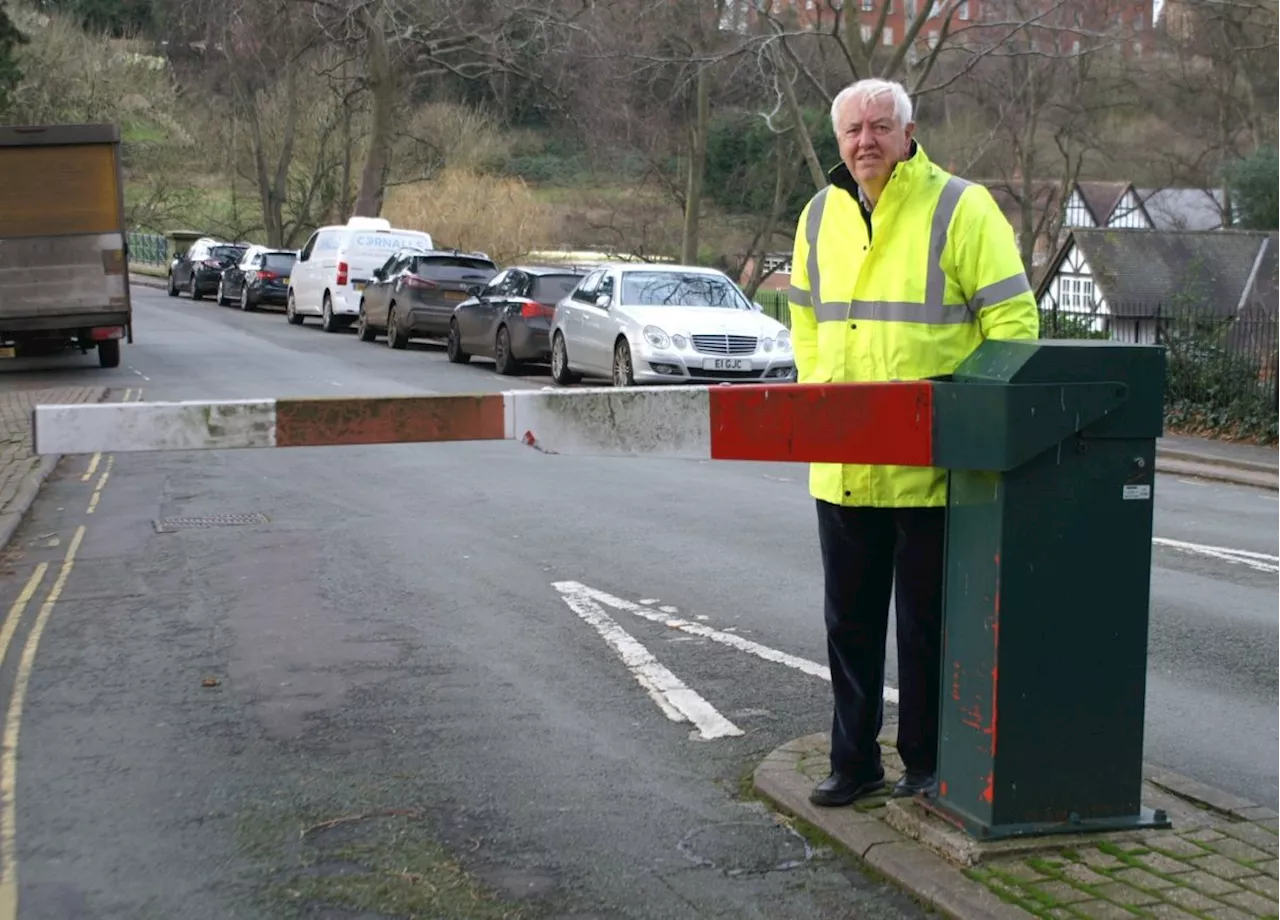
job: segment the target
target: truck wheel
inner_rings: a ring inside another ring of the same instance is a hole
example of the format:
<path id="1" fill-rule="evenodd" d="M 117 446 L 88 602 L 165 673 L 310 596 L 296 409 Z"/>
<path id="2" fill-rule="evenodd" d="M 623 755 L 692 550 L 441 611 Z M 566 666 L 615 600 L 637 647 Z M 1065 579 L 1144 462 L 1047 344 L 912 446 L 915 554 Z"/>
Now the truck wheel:
<path id="1" fill-rule="evenodd" d="M 120 360 L 120 339 L 107 339 L 98 342 L 98 355 L 99 363 L 102 368 L 113 368 L 118 367 Z"/>

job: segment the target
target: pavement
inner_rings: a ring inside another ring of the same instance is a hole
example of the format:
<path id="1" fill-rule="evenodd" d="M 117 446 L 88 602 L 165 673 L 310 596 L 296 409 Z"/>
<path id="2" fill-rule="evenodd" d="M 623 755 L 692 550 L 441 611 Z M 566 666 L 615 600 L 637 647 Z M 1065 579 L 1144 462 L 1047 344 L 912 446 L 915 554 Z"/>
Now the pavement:
<path id="1" fill-rule="evenodd" d="M 16 854 L 21 920 L 75 917 L 316 917 L 780 918 L 923 919 L 929 909 L 825 836 L 774 811 L 753 792 L 753 773 L 778 748 L 826 729 L 830 717 L 816 536 L 803 471 L 795 465 L 553 457 L 504 442 L 64 457 L 48 478 L 0 565 L 0 606 L 15 625 L 0 667 L 0 707 L 11 752 L 0 764 L 0 852 Z M 1275 808 L 1277 784 L 1275 578 L 1280 565 L 1275 496 L 1256 488 L 1158 473 L 1145 760 Z M 0 363 L 0 391 L 94 384 L 115 400 L 482 392 L 550 385 L 544 368 L 500 378 L 487 361 L 450 366 L 439 344 L 415 343 L 404 352 L 286 323 L 278 312 L 244 313 L 138 286 L 136 338 L 115 370 L 76 357 Z"/>
<path id="2" fill-rule="evenodd" d="M 790 741 L 769 754 L 753 774 L 753 787 L 776 806 L 833 839 L 870 867 L 953 920 L 1018 920 L 1078 917 L 1108 920 L 1141 917 L 1171 920 L 1277 917 L 1277 858 L 1280 854 L 1276 811 L 1165 770 L 1147 766 L 1142 798 L 1145 807 L 1164 810 L 1173 826 L 1169 829 L 1089 834 L 1068 834 L 980 843 L 931 814 L 915 800 L 890 800 L 885 792 L 845 808 L 819 808 L 808 803 L 808 792 L 828 774 L 829 735 L 822 732 Z M 903 770 L 893 744 L 897 726 L 888 724 L 883 735 L 886 771 L 891 781 Z"/>
<path id="3" fill-rule="evenodd" d="M 71 386 L 67 387 L 8 389 L 0 393 L 0 551 L 4 548 L 34 500 L 41 484 L 56 465 L 58 458 L 51 456 L 37 458 L 32 453 L 30 421 L 32 408 L 36 405 L 53 403 L 68 404 L 100 401 L 106 392 L 104 388 L 92 386 Z"/>

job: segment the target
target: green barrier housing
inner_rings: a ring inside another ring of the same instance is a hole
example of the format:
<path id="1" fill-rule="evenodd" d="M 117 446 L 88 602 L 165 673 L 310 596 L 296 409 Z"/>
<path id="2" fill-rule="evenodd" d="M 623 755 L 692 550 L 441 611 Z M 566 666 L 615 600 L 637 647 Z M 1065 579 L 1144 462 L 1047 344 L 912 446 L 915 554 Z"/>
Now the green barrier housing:
<path id="1" fill-rule="evenodd" d="M 925 806 L 980 839 L 1087 831 L 1170 826 L 1165 813 L 1142 808 L 1141 797 L 1156 438 L 1163 433 L 1164 348 L 1102 341 L 987 341 L 949 377 L 936 381 L 934 393 L 934 462 L 950 471 L 940 705 L 939 792 Z"/>

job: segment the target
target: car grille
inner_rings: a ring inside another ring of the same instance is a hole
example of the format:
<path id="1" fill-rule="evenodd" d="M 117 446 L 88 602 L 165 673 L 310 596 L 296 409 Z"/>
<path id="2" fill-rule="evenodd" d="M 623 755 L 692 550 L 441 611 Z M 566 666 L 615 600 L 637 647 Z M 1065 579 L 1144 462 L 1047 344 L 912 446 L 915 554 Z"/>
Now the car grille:
<path id="1" fill-rule="evenodd" d="M 700 353 L 714 355 L 744 355 L 756 353 L 758 338 L 751 336 L 717 334 L 715 335 L 693 335 L 692 339 L 695 350 Z"/>

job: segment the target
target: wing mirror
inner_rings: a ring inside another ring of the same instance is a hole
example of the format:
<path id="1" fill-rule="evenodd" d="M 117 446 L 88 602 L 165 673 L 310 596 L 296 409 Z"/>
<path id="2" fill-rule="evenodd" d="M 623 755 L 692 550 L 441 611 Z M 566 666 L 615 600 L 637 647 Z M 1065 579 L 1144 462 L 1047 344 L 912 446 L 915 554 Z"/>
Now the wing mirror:
<path id="1" fill-rule="evenodd" d="M 595 305 L 600 308 L 605 309 L 609 309 L 611 302 L 611 298 L 609 294 L 599 294 L 595 300 Z"/>
<path id="2" fill-rule="evenodd" d="M 480 285 L 471 285 L 466 288 L 467 293 L 472 297 L 480 297 L 484 287 Z"/>

